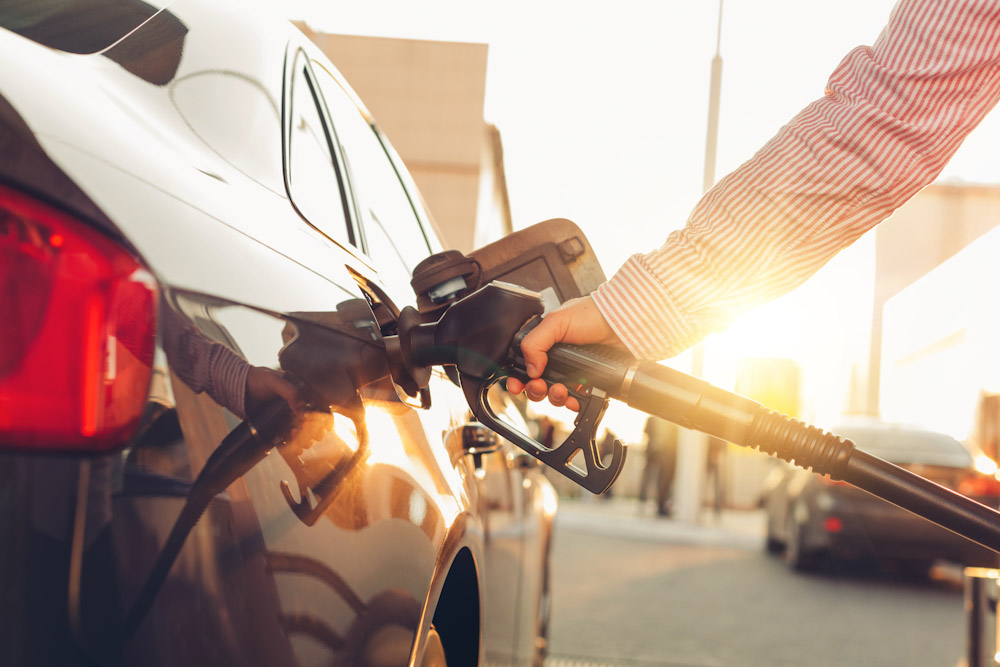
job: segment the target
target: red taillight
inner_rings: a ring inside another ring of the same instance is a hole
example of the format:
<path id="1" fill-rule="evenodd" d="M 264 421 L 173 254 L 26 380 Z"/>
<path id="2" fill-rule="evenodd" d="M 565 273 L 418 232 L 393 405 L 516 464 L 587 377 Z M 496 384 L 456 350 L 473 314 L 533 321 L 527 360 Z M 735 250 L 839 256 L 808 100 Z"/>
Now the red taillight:
<path id="1" fill-rule="evenodd" d="M 963 495 L 975 498 L 992 498 L 1000 495 L 1000 484 L 995 476 L 974 472 L 962 478 L 956 486 L 955 490 Z"/>
<path id="2" fill-rule="evenodd" d="M 149 387 L 155 339 L 156 286 L 151 274 L 128 252 L 98 232 L 60 212 L 9 189 L 0 187 L 0 448 L 106 451 L 125 441 L 141 417 Z"/>
<path id="3" fill-rule="evenodd" d="M 843 523 L 841 519 L 837 517 L 828 517 L 823 521 L 824 531 L 831 533 L 838 533 L 842 531 L 843 527 Z"/>

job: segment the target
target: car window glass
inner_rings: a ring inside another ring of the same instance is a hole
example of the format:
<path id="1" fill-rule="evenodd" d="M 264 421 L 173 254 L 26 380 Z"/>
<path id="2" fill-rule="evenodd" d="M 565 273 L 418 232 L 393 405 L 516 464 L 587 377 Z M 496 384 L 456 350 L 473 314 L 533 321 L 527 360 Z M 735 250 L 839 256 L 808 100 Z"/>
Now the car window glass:
<path id="1" fill-rule="evenodd" d="M 322 122 L 311 81 L 304 62 L 296 67 L 292 83 L 288 157 L 288 185 L 291 198 L 299 212 L 311 223 L 332 239 L 342 243 L 351 243 L 344 202 L 328 136 Z"/>
<path id="2" fill-rule="evenodd" d="M 334 79 L 324 72 L 318 71 L 319 84 L 332 119 L 338 140 L 345 153 L 352 190 L 358 205 L 368 253 L 375 262 L 381 278 L 400 295 L 411 292 L 409 282 L 413 267 L 430 254 L 430 249 L 408 195 L 376 134 L 353 101 Z"/>
<path id="3" fill-rule="evenodd" d="M 160 1 L 123 0 L 4 0 L 0 5 L 0 26 L 45 46 L 77 54 L 97 53 L 107 48 L 133 31 L 153 16 L 168 3 Z"/>

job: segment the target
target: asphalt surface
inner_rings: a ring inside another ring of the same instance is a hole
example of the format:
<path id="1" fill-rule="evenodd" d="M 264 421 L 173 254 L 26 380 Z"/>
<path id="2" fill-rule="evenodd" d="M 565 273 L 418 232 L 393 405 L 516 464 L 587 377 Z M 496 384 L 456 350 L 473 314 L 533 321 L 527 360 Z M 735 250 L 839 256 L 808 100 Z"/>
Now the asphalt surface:
<path id="1" fill-rule="evenodd" d="M 697 526 L 651 516 L 650 510 L 642 512 L 634 500 L 586 502 L 562 501 L 557 525 L 553 557 L 553 613 L 548 667 L 639 666 L 657 665 L 695 667 L 744 666 L 776 667 L 865 665 L 955 667 L 963 662 L 965 629 L 960 570 L 955 567 L 936 567 L 929 577 L 905 577 L 837 563 L 817 574 L 797 574 L 763 550 L 763 514 L 758 511 L 728 511 Z"/>

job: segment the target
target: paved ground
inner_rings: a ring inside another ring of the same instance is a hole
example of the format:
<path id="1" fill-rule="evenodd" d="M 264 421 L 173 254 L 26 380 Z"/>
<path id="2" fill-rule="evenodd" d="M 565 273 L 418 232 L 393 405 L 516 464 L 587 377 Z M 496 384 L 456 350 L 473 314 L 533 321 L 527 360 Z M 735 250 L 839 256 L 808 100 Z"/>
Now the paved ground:
<path id="1" fill-rule="evenodd" d="M 719 516 L 707 511 L 698 525 L 654 516 L 651 502 L 643 507 L 633 498 L 603 500 L 598 498 L 582 500 L 561 500 L 558 518 L 559 528 L 578 532 L 582 531 L 646 541 L 703 546 L 731 547 L 739 549 L 762 549 L 765 529 L 763 510 L 724 510 Z"/>
<path id="2" fill-rule="evenodd" d="M 960 580 L 956 569 L 943 568 L 930 579 L 903 579 L 870 572 L 835 568 L 832 572 L 809 575 L 797 574 L 763 551 L 763 516 L 759 511 L 725 512 L 717 519 L 709 516 L 701 527 L 658 518 L 640 511 L 634 500 L 568 501 L 561 504 L 554 549 L 553 614 L 550 667 L 579 667 L 601 665 L 620 667 L 659 665 L 678 667 L 832 667 L 842 665 L 956 667 L 964 651 L 964 618 Z"/>

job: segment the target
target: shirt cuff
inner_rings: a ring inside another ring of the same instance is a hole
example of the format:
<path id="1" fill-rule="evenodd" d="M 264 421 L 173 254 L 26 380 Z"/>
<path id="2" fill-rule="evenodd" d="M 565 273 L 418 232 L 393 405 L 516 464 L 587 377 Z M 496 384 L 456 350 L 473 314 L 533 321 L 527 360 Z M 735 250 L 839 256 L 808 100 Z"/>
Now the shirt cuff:
<path id="1" fill-rule="evenodd" d="M 610 280 L 600 286 L 591 295 L 599 310 L 622 342 L 636 357 L 644 359 L 663 359 L 675 356 L 699 341 L 702 337 L 686 318 L 667 288 L 648 266 L 643 255 L 633 255 Z"/>

